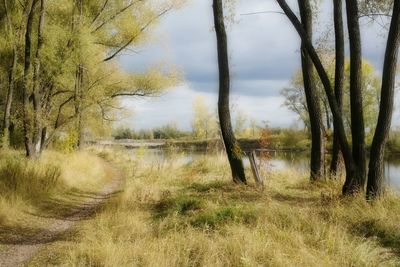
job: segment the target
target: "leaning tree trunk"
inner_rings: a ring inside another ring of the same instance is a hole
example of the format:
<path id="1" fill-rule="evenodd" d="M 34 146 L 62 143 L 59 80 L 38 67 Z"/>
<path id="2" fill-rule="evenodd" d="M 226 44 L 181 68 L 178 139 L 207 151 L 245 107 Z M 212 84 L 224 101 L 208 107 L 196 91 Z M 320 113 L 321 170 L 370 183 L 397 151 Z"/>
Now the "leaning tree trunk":
<path id="1" fill-rule="evenodd" d="M 302 40 L 303 44 L 312 60 L 320 78 L 324 88 L 332 114 L 333 118 L 334 126 L 337 131 L 340 144 L 344 160 L 346 171 L 346 182 L 353 180 L 354 176 L 356 172 L 356 167 L 351 150 L 350 146 L 347 139 L 345 130 L 344 126 L 343 117 L 338 106 L 334 92 L 332 88 L 330 79 L 312 43 L 298 18 L 291 9 L 285 0 L 276 0 L 284 12 L 295 28 Z"/>
<path id="2" fill-rule="evenodd" d="M 24 62 L 23 85 L 23 119 L 24 137 L 24 141 L 26 153 L 26 157 L 34 157 L 35 155 L 31 137 L 32 128 L 31 121 L 31 116 L 29 108 L 29 97 L 30 93 L 29 86 L 30 82 L 31 62 L 31 39 L 32 29 L 34 17 L 34 8 L 37 0 L 34 0 L 29 3 L 28 8 L 27 17 L 28 15 L 25 34 L 25 51 L 24 55 L 25 57 Z"/>
<path id="3" fill-rule="evenodd" d="M 386 142 L 389 134 L 393 112 L 394 100 L 394 94 L 396 75 L 396 66 L 398 58 L 398 52 L 400 44 L 400 1 L 394 1 L 393 14 L 387 42 L 387 45 L 383 70 L 380 107 L 377 125 L 371 147 L 367 189 L 367 199 L 379 198 L 384 192 L 384 151 Z"/>
<path id="4" fill-rule="evenodd" d="M 335 39 L 335 49 L 336 53 L 335 68 L 335 93 L 336 99 L 339 109 L 342 114 L 343 111 L 343 90 L 345 71 L 345 55 L 344 32 L 343 20 L 342 7 L 343 7 L 342 0 L 333 0 L 334 8 L 334 17 Z M 340 154 L 341 156 L 340 144 L 338 134 L 336 129 L 334 129 L 334 135 L 332 153 L 332 159 L 330 167 L 330 174 L 333 176 L 337 176 L 341 159 Z"/>
<path id="5" fill-rule="evenodd" d="M 310 177 L 312 181 L 323 179 L 324 176 L 325 148 L 321 106 L 320 101 L 313 78 L 313 64 L 306 49 L 302 43 L 301 52 L 302 70 L 305 94 L 311 129 L 311 148 L 310 171 Z M 302 24 L 310 41 L 312 39 L 313 32 L 312 25 L 312 10 L 309 0 L 298 0 Z"/>
<path id="6" fill-rule="evenodd" d="M 226 150 L 232 173 L 233 181 L 239 183 L 246 183 L 244 168 L 242 158 L 242 152 L 238 143 L 236 140 L 232 130 L 229 101 L 230 82 L 230 78 L 227 45 L 227 39 L 224 21 L 223 8 L 222 0 L 213 0 L 213 5 L 214 21 L 217 40 L 219 74 L 219 92 L 218 109 L 221 131 Z"/>
<path id="7" fill-rule="evenodd" d="M 362 56 L 361 37 L 359 23 L 359 13 L 357 0 L 346 0 L 346 6 L 348 26 L 350 49 L 350 91 L 351 127 L 353 151 L 353 158 L 356 165 L 355 175 L 352 180 L 347 180 L 343 187 L 343 195 L 351 194 L 364 191 L 364 188 L 366 180 L 366 164 L 365 141 L 365 129 L 364 124 L 362 86 L 361 80 L 362 76 Z"/>

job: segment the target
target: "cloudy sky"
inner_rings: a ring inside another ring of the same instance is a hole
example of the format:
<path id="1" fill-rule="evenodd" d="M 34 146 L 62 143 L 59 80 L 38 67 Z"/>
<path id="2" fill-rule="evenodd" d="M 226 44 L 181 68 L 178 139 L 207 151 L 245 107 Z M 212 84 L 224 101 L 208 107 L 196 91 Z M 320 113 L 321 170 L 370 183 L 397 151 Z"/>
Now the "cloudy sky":
<path id="1" fill-rule="evenodd" d="M 154 37 L 151 43 L 135 49 L 139 52 L 132 55 L 125 54 L 118 59 L 128 71 L 142 71 L 149 67 L 162 63 L 168 63 L 178 68 L 183 74 L 184 81 L 179 85 L 170 89 L 159 98 L 125 100 L 124 105 L 132 113 L 121 122 L 125 125 L 136 129 L 149 128 L 175 122 L 180 128 L 189 129 L 193 115 L 192 106 L 194 99 L 198 96 L 203 96 L 211 109 L 215 109 L 217 101 L 218 80 L 215 33 L 213 29 L 212 0 L 190 0 L 184 7 L 165 16 L 154 30 Z M 232 93 L 231 100 L 236 111 L 240 111 L 261 124 L 266 121 L 272 127 L 285 127 L 300 125 L 295 115 L 282 105 L 283 99 L 280 94 L 280 90 L 287 85 L 294 72 L 300 67 L 299 40 L 297 34 L 285 16 L 278 14 L 240 15 L 248 13 L 263 11 L 281 11 L 275 0 L 238 0 L 236 11 L 236 23 L 229 26 L 228 32 L 232 85 Z M 362 20 L 363 49 L 364 57 L 374 64 L 377 72 L 381 71 L 385 44 L 382 34 L 386 34 L 380 26 L 371 26 Z M 324 0 L 322 6 L 322 13 L 319 24 L 320 29 L 327 29 L 331 20 L 331 1 Z M 295 10 L 295 1 L 288 1 Z"/>

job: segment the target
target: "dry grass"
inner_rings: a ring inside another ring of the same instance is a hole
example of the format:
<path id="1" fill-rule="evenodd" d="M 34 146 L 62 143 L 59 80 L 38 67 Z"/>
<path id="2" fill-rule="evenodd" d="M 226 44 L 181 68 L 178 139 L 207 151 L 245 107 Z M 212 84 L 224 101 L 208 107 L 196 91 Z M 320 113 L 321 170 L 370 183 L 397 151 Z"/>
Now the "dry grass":
<path id="1" fill-rule="evenodd" d="M 400 200 L 392 196 L 373 204 L 367 203 L 360 197 L 342 199 L 338 195 L 341 185 L 337 182 L 310 184 L 304 175 L 291 171 L 269 174 L 266 190 L 261 191 L 252 186 L 235 186 L 230 180 L 229 170 L 223 157 L 210 156 L 201 158 L 187 165 L 178 160 L 154 163 L 140 159 L 132 160 L 120 153 L 116 158 L 120 159 L 128 176 L 125 191 L 92 220 L 85 222 L 77 235 L 65 241 L 56 243 L 43 251 L 30 265 L 35 266 L 55 265 L 60 266 L 400 266 Z"/>
<path id="2" fill-rule="evenodd" d="M 0 249 L 4 249 L 8 245 L 22 240 L 42 231 L 55 219 L 66 214 L 95 194 L 110 178 L 109 171 L 103 160 L 87 152 L 72 153 L 67 155 L 55 152 L 46 152 L 40 160 L 27 160 L 21 152 L 11 151 L 2 151 L 0 158 Z"/>

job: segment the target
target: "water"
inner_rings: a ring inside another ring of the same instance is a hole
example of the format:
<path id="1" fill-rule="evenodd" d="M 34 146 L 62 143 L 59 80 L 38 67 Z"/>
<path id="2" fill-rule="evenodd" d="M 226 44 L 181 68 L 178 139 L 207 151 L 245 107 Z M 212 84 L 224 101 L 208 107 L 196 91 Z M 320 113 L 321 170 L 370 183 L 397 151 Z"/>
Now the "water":
<path id="1" fill-rule="evenodd" d="M 274 170 L 293 169 L 302 172 L 309 172 L 309 159 L 306 154 L 297 152 L 272 152 L 268 161 L 268 166 Z M 388 186 L 396 191 L 400 192 L 400 156 L 395 155 L 385 160 L 385 175 Z M 176 153 L 169 153 L 161 149 L 147 149 L 144 153 L 150 160 L 159 161 L 167 161 L 173 156 L 176 160 Z M 184 163 L 188 163 L 210 152 L 195 150 L 197 151 L 189 150 L 180 151 L 179 160 Z M 133 154 L 143 153 L 138 149 L 131 149 Z M 248 159 L 245 159 L 245 164 L 249 165 Z"/>

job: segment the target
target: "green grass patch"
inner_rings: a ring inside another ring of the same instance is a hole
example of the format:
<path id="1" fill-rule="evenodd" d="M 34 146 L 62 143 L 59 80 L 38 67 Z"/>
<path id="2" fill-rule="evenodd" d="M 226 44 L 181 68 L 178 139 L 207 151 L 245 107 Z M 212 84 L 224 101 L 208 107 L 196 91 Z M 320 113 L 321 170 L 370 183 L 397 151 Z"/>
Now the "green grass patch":
<path id="1" fill-rule="evenodd" d="M 240 224 L 252 224 L 256 222 L 258 217 L 257 210 L 250 208 L 246 208 L 239 206 L 237 207 L 229 206 L 227 207 L 223 207 L 212 210 L 205 211 L 198 215 L 191 221 L 191 225 L 197 227 L 206 228 L 210 228 L 214 229 L 219 227 L 225 224 L 234 222 Z"/>
<path id="2" fill-rule="evenodd" d="M 200 210 L 204 207 L 204 202 L 201 198 L 186 196 L 180 196 L 176 198 L 169 198 L 161 200 L 154 205 L 153 208 L 156 218 L 163 218 L 173 214 L 186 215 L 192 212 Z"/>

